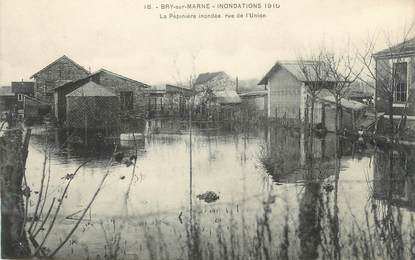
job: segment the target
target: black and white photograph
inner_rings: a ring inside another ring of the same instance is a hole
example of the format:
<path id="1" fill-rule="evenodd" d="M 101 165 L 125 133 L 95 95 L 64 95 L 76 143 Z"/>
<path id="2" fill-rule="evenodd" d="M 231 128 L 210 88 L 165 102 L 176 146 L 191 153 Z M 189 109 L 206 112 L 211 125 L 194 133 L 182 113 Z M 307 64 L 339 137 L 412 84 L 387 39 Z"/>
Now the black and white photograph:
<path id="1" fill-rule="evenodd" d="M 415 0 L 54 0 L 0 0 L 0 143 L 1 259 L 125 260 L 297 260 L 331 259 L 394 260 L 415 259 Z"/>

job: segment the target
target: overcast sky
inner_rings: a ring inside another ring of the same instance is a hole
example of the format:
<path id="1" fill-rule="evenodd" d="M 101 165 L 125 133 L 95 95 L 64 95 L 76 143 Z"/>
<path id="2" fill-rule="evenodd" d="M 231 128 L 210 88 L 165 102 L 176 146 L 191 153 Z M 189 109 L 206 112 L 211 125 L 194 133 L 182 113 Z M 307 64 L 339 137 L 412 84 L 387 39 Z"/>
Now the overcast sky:
<path id="1" fill-rule="evenodd" d="M 308 48 L 322 44 L 339 47 L 349 40 L 358 45 L 370 34 L 376 32 L 380 35 L 377 48 L 383 48 L 388 44 L 382 40 L 384 35 L 392 35 L 392 39 L 396 40 L 415 18 L 415 0 L 271 0 L 267 2 L 278 2 L 282 8 L 268 13 L 268 18 L 260 20 L 217 21 L 161 20 L 156 11 L 147 11 L 143 9 L 144 0 L 69 0 L 0 0 L 0 85 L 10 85 L 10 81 L 28 79 L 33 74 L 57 58 L 65 54 L 86 68 L 94 71 L 101 67 L 149 84 L 164 82 L 174 83 L 188 78 L 195 63 L 195 73 L 223 70 L 234 76 L 245 78 L 259 78 L 278 60 L 295 59 L 299 53 Z M 182 0 L 147 0 L 147 3 L 174 3 L 187 2 Z M 201 2 L 220 2 L 224 3 L 241 2 L 236 0 L 206 0 Z M 243 1 L 247 3 L 267 1 Z M 191 4 L 196 1 L 188 0 Z"/>

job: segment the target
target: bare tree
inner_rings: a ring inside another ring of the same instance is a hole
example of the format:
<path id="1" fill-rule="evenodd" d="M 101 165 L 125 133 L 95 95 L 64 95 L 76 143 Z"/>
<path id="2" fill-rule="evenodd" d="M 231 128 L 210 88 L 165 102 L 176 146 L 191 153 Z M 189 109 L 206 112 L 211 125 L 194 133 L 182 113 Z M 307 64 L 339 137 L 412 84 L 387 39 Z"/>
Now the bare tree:
<path id="1" fill-rule="evenodd" d="M 328 71 L 331 83 L 328 90 L 333 96 L 335 101 L 335 126 L 336 132 L 342 129 L 342 114 L 341 103 L 342 99 L 346 97 L 350 89 L 351 84 L 357 80 L 361 73 L 362 69 L 357 62 L 356 54 L 351 54 L 350 51 L 347 51 L 342 54 L 337 55 L 333 53 L 326 53 L 325 63 Z"/>
<path id="2" fill-rule="evenodd" d="M 307 56 L 306 58 L 302 56 L 298 57 L 298 62 L 300 69 L 304 76 L 306 81 L 305 85 L 307 89 L 307 103 L 306 101 L 307 108 L 310 108 L 309 130 L 312 131 L 314 124 L 314 113 L 315 103 L 321 91 L 326 88 L 327 83 L 329 79 L 329 72 L 325 65 L 326 52 L 325 48 L 321 48 L 320 50 Z"/>

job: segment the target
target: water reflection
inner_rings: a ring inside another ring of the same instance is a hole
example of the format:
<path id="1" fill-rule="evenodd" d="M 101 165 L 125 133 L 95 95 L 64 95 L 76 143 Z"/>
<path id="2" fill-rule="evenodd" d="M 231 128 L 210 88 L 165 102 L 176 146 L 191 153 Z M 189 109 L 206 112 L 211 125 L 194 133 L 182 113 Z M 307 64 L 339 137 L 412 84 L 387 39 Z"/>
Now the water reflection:
<path id="1" fill-rule="evenodd" d="M 407 147 L 397 147 L 394 149 L 378 149 L 374 157 L 374 166 L 373 197 L 386 203 L 390 203 L 397 206 L 406 208 L 412 211 L 415 211 L 415 158 L 414 154 L 415 150 Z"/>
<path id="2" fill-rule="evenodd" d="M 366 223 L 367 205 L 370 198 L 413 209 L 413 153 L 404 150 L 388 151 L 379 150 L 373 155 L 374 147 L 332 135 L 318 138 L 291 129 L 267 127 L 262 128 L 238 129 L 233 126 L 223 127 L 215 123 L 196 123 L 190 138 L 188 124 L 184 122 L 154 121 L 148 123 L 142 135 L 138 135 L 135 141 L 121 140 L 117 149 L 127 157 L 137 154 L 137 166 L 115 163 L 99 197 L 92 207 L 90 214 L 91 222 L 103 219 L 116 219 L 121 227 L 123 239 L 137 239 L 137 227 L 130 222 L 156 216 L 160 219 L 168 219 L 162 231 L 174 229 L 165 240 L 177 241 L 180 228 L 189 224 L 186 220 L 190 199 L 196 211 L 203 211 L 203 216 L 197 215 L 192 221 L 205 234 L 198 237 L 213 242 L 217 225 L 225 229 L 224 219 L 228 217 L 228 209 L 241 214 L 241 240 L 243 252 L 249 252 L 250 240 L 259 214 L 264 211 L 264 198 L 287 198 L 284 205 L 274 199 L 271 205 L 267 205 L 266 215 L 267 221 L 273 221 L 271 227 L 278 229 L 287 215 L 286 208 L 292 212 L 293 219 L 286 220 L 287 230 L 295 230 L 286 245 L 299 247 L 286 252 L 296 251 L 293 258 L 308 259 L 339 259 L 341 254 L 351 255 L 351 251 L 344 253 L 349 245 L 346 240 L 352 227 L 358 223 Z M 62 176 L 72 171 L 88 158 L 94 160 L 82 169 L 73 183 L 63 206 L 62 223 L 67 223 L 66 217 L 84 208 L 105 171 L 105 165 L 112 153 L 113 146 L 100 146 L 83 149 L 65 142 L 65 134 L 55 130 L 35 132 L 31 141 L 28 168 L 30 172 L 29 181 L 35 188 L 42 174 L 39 165 L 45 145 L 52 147 L 51 168 L 51 190 L 61 191 L 63 183 Z M 208 206 L 193 198 L 207 191 L 214 191 L 221 198 Z M 399 227 L 399 219 L 387 210 L 375 216 L 379 222 L 394 219 L 390 226 Z M 192 181 L 189 182 L 190 139 L 192 142 Z M 379 233 L 397 235 L 391 231 L 384 232 L 385 228 L 379 226 Z M 267 243 L 278 240 L 280 234 L 274 230 L 274 240 L 270 239 Z M 96 236 L 90 235 L 86 241 L 96 243 Z M 239 221 L 236 213 L 233 221 Z M 54 238 L 60 239 L 57 231 Z M 139 132 L 132 128 L 129 132 Z M 373 178 L 373 188 L 369 187 Z M 63 224 L 60 230 L 66 230 Z M 46 135 L 50 141 L 45 142 Z"/>

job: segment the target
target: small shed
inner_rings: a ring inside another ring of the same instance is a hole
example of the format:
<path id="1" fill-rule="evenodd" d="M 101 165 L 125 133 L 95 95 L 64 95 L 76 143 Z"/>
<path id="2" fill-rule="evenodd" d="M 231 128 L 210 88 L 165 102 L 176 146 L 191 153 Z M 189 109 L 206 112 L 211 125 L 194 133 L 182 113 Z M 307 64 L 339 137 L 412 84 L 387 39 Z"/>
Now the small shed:
<path id="1" fill-rule="evenodd" d="M 243 106 L 247 109 L 248 109 L 248 112 L 253 112 L 262 116 L 266 116 L 266 112 L 268 107 L 268 94 L 266 90 L 256 90 L 258 91 L 253 91 L 242 93 L 239 94 L 240 97 L 242 101 Z"/>
<path id="2" fill-rule="evenodd" d="M 67 118 L 66 124 L 69 128 L 82 129 L 109 130 L 115 130 L 119 125 L 120 104 L 119 97 L 104 87 L 92 81 L 90 81 L 66 95 L 66 120 Z"/>
<path id="3" fill-rule="evenodd" d="M 340 102 L 341 102 L 341 109 L 340 113 L 342 114 L 341 119 L 342 117 L 342 125 L 343 129 L 338 129 L 341 130 L 345 129 L 350 130 L 354 130 L 358 127 L 357 122 L 363 118 L 365 114 L 367 106 L 366 104 L 361 103 L 357 101 L 342 98 Z M 323 120 L 324 125 L 328 131 L 335 132 L 335 124 L 336 104 L 335 100 L 333 96 L 327 96 L 319 99 L 319 100 L 323 105 L 324 109 L 323 110 Z"/>

